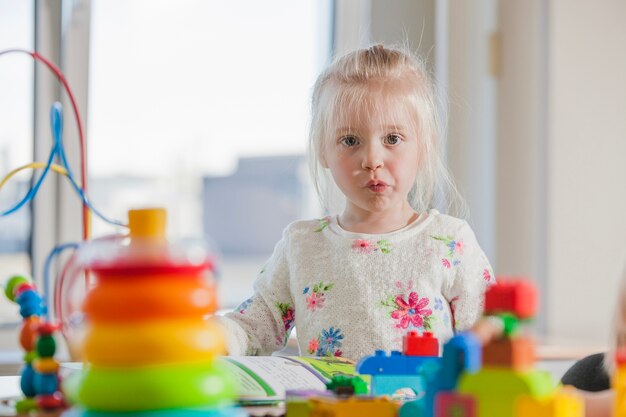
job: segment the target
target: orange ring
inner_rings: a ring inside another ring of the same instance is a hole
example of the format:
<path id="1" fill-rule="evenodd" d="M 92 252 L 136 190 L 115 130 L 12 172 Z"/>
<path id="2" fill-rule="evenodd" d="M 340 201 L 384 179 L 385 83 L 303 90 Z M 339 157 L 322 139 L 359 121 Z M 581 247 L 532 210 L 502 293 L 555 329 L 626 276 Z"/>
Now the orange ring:
<path id="1" fill-rule="evenodd" d="M 122 322 L 152 320 L 158 318 L 180 318 L 199 319 L 206 315 L 214 312 L 217 306 L 215 286 L 199 280 L 157 280 L 147 282 L 143 280 L 112 281 L 102 282 L 87 294 L 82 309 L 92 322 Z"/>
<path id="2" fill-rule="evenodd" d="M 222 331 L 218 324 L 213 320 L 169 320 L 138 324 L 97 325 L 88 330 L 84 341 L 83 352 L 86 361 L 98 366 L 117 367 L 131 367 L 147 365 L 210 361 L 216 356 L 225 354 L 225 343 Z"/>

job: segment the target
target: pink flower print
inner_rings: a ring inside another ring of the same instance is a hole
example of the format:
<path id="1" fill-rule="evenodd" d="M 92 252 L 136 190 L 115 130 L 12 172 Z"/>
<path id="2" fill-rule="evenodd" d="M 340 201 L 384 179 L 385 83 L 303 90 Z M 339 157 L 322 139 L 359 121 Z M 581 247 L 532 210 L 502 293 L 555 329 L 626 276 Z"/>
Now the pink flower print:
<path id="1" fill-rule="evenodd" d="M 394 311 L 391 315 L 391 317 L 399 321 L 396 325 L 396 327 L 406 329 L 409 325 L 413 325 L 415 327 L 421 327 L 424 323 L 424 318 L 432 314 L 432 310 L 426 308 L 430 300 L 426 297 L 420 299 L 416 292 L 411 292 L 408 298 L 408 302 L 403 299 L 402 295 L 398 295 L 395 300 L 395 302 L 399 309 Z"/>
<path id="2" fill-rule="evenodd" d="M 492 281 L 491 280 L 491 275 L 488 269 L 486 267 L 483 272 L 483 277 L 486 282 Z"/>
<path id="3" fill-rule="evenodd" d="M 444 257 L 441 261 L 443 266 L 448 269 L 452 268 L 451 267 L 451 264 L 449 260 L 445 258 Z"/>
<path id="4" fill-rule="evenodd" d="M 275 305 L 279 309 L 286 333 L 290 331 L 294 324 L 295 317 L 295 313 L 293 307 L 290 303 L 280 303 L 280 302 Z"/>
<path id="5" fill-rule="evenodd" d="M 322 281 L 312 286 L 308 286 L 304 288 L 303 293 L 306 297 L 307 310 L 315 311 L 316 309 L 320 309 L 324 306 L 325 298 L 325 293 L 333 289 L 334 283 L 326 283 Z"/>
<path id="6" fill-rule="evenodd" d="M 369 241 L 362 239 L 357 239 L 353 241 L 352 249 L 360 253 L 371 253 L 375 248 Z"/>
<path id="7" fill-rule="evenodd" d="M 458 252 L 458 254 L 462 255 L 463 253 L 464 244 L 463 241 L 456 241 L 455 244 L 455 246 L 453 250 L 454 251 Z"/>
<path id="8" fill-rule="evenodd" d="M 368 254 L 374 252 L 379 251 L 384 254 L 388 254 L 392 252 L 393 246 L 389 241 L 382 239 L 375 242 L 362 239 L 355 239 L 352 245 L 352 249 L 357 252 L 362 254 L 366 253 Z"/>
<path id="9" fill-rule="evenodd" d="M 319 341 L 316 337 L 315 339 L 311 339 L 308 344 L 308 353 L 313 354 L 314 354 L 317 352 L 319 345 Z"/>
<path id="10" fill-rule="evenodd" d="M 307 305 L 307 309 L 314 311 L 315 310 L 323 307 L 323 304 L 325 300 L 324 295 L 323 293 L 317 293 L 313 292 L 310 296 L 306 298 Z"/>

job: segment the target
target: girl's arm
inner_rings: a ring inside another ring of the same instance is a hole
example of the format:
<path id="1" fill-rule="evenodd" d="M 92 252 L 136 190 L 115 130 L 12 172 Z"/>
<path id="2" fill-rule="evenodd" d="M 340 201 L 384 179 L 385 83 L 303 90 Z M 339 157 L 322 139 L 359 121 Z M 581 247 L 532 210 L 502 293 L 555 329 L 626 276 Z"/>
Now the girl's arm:
<path id="1" fill-rule="evenodd" d="M 477 241 L 474 233 L 467 223 L 463 221 L 463 224 L 454 237 L 455 249 L 454 255 L 457 265 L 453 266 L 454 272 L 444 289 L 443 294 L 448 301 L 454 318 L 455 330 L 460 331 L 468 329 L 479 319 L 483 312 L 484 293 L 489 284 L 495 283 L 495 279 L 492 268 L 486 256 Z"/>
<path id="2" fill-rule="evenodd" d="M 590 392 L 578 390 L 578 393 L 583 397 L 585 405 L 585 417 L 612 417 L 613 412 L 614 392 L 613 390 L 608 390 L 597 392 Z"/>
<path id="3" fill-rule="evenodd" d="M 287 260 L 289 245 L 288 230 L 286 230 L 282 238 L 275 247 L 273 254 L 258 275 L 254 285 L 254 294 L 233 311 L 218 319 L 226 331 L 228 354 L 233 355 L 268 355 L 284 346 L 295 323 L 295 310 L 290 291 L 289 269 Z"/>

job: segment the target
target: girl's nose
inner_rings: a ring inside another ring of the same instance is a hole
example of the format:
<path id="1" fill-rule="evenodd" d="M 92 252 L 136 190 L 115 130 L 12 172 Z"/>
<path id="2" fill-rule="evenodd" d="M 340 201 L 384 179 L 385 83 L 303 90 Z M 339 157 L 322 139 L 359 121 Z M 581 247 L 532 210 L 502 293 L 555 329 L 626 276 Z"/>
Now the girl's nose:
<path id="1" fill-rule="evenodd" d="M 362 162 L 362 168 L 366 170 L 375 171 L 378 169 L 383 167 L 384 165 L 383 159 L 380 151 L 374 148 L 376 146 L 369 146 L 366 150 Z"/>

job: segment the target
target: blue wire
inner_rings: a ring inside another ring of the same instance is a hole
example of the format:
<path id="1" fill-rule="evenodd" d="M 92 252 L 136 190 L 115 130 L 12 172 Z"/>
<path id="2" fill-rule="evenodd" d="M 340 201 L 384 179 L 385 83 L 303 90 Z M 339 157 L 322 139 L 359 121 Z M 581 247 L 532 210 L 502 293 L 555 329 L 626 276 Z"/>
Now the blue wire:
<path id="1" fill-rule="evenodd" d="M 44 300 L 45 306 L 43 314 L 47 321 L 48 318 L 48 313 L 50 309 L 49 303 L 51 299 L 50 296 L 50 279 L 49 270 L 53 259 L 66 249 L 72 248 L 73 249 L 77 249 L 80 245 L 76 243 L 66 243 L 54 247 L 47 257 L 44 264 Z"/>
<path id="2" fill-rule="evenodd" d="M 18 210 L 25 204 L 29 202 L 33 199 L 35 195 L 38 191 L 43 181 L 47 175 L 54 160 L 54 157 L 57 152 L 56 144 L 55 144 L 49 156 L 48 161 L 41 176 L 35 184 L 29 191 L 24 198 L 13 207 L 0 214 L 0 218 L 6 216 Z"/>
<path id="3" fill-rule="evenodd" d="M 77 184 L 67 161 L 62 141 L 62 130 L 63 126 L 62 117 L 62 105 L 56 101 L 51 108 L 51 124 L 55 143 L 58 150 L 59 157 L 61 164 L 67 171 L 67 176 L 75 191 L 80 197 L 83 203 L 99 217 L 106 222 L 118 226 L 126 226 L 125 224 L 119 221 L 110 219 L 99 212 L 91 203 L 87 198 L 82 188 Z"/>
<path id="4" fill-rule="evenodd" d="M 66 169 L 68 178 L 74 189 L 85 205 L 104 221 L 113 225 L 125 227 L 126 225 L 120 221 L 109 219 L 98 211 L 90 202 L 87 198 L 82 188 L 76 182 L 69 166 L 62 143 L 62 131 L 63 127 L 62 106 L 60 102 L 55 102 L 52 106 L 50 112 L 50 118 L 53 137 L 53 146 L 46 165 L 42 174 L 36 183 L 29 191 L 24 198 L 13 207 L 1 213 L 0 217 L 6 216 L 18 210 L 24 205 L 32 200 L 35 196 L 48 173 L 56 156 L 58 156 L 62 166 Z"/>

